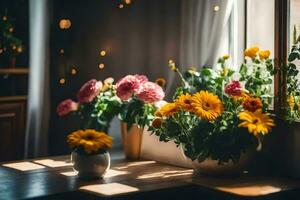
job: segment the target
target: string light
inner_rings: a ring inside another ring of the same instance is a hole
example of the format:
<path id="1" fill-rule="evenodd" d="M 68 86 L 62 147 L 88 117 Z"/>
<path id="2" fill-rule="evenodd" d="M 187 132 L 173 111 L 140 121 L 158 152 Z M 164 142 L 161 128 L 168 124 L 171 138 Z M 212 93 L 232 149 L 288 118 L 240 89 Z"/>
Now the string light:
<path id="1" fill-rule="evenodd" d="M 102 69 L 100 70 L 104 69 L 105 65 L 102 63 L 100 63 L 98 67 L 100 68 L 98 69 Z"/>
<path id="2" fill-rule="evenodd" d="M 71 74 L 74 75 L 76 75 L 77 74 L 77 70 L 74 68 L 71 69 Z"/>
<path id="3" fill-rule="evenodd" d="M 64 54 L 65 52 L 63 48 L 61 49 L 60 50 L 60 54 Z"/>
<path id="4" fill-rule="evenodd" d="M 216 12 L 220 10 L 220 7 L 217 5 L 214 6 L 214 11 Z"/>
<path id="5" fill-rule="evenodd" d="M 102 50 L 101 52 L 100 50 L 100 55 L 103 56 L 107 55 L 106 54 L 106 51 Z"/>
<path id="6" fill-rule="evenodd" d="M 59 21 L 59 25 L 60 29 L 69 29 L 71 27 L 71 23 L 70 19 L 62 19 Z"/>
<path id="7" fill-rule="evenodd" d="M 131 0 L 125 0 L 125 3 L 128 4 L 126 5 L 131 4 Z"/>
<path id="8" fill-rule="evenodd" d="M 121 9 L 125 7 L 124 6 L 123 4 L 119 4 L 119 8 Z"/>
<path id="9" fill-rule="evenodd" d="M 66 80 L 63 78 L 62 77 L 59 81 L 60 84 L 63 85 L 65 84 Z"/>
<path id="10" fill-rule="evenodd" d="M 17 45 L 13 45 L 12 48 L 14 50 L 16 50 L 17 47 L 15 46 Z"/>
<path id="11" fill-rule="evenodd" d="M 11 34 L 14 30 L 14 28 L 12 26 L 10 29 L 9 27 L 9 31 Z"/>
<path id="12" fill-rule="evenodd" d="M 17 50 L 18 53 L 21 53 L 23 51 L 22 47 L 18 47 Z"/>
<path id="13" fill-rule="evenodd" d="M 2 54 L 4 50 L 1 48 L 0 49 L 0 54 Z"/>
<path id="14" fill-rule="evenodd" d="M 4 21 L 6 21 L 8 19 L 7 16 L 3 16 L 2 19 Z"/>

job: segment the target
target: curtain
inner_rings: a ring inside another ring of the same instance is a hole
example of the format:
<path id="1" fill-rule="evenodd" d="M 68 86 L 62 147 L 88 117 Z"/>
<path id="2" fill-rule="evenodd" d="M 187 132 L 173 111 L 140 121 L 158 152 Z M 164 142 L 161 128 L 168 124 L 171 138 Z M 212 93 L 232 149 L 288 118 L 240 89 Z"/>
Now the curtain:
<path id="1" fill-rule="evenodd" d="M 214 66 L 216 63 L 221 40 L 225 26 L 229 18 L 233 5 L 233 0 L 185 0 L 181 0 L 181 15 L 179 59 L 179 67 L 184 71 L 191 67 L 199 68 L 205 66 Z M 169 74 L 169 82 L 175 82 L 174 74 Z M 173 84 L 170 84 L 167 91 L 173 90 Z"/>
<path id="2" fill-rule="evenodd" d="M 49 96 L 48 59 L 48 35 L 49 31 L 48 14 L 49 7 L 48 6 L 48 0 L 30 0 L 29 3 L 30 37 L 30 66 L 28 96 L 27 127 L 25 139 L 25 158 L 37 157 L 47 155 L 48 131 L 48 116 Z"/>

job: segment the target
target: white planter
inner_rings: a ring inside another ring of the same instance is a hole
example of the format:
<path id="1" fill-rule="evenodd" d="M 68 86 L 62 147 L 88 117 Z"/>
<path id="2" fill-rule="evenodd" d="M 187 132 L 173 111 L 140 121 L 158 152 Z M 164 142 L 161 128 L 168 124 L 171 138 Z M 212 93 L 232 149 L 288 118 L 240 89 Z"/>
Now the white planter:
<path id="1" fill-rule="evenodd" d="M 173 165 L 182 167 L 193 168 L 192 163 L 192 162 L 189 158 L 185 157 L 181 149 L 176 147 L 175 143 L 171 141 L 166 143 L 165 142 L 161 142 L 157 136 L 153 134 L 151 136 L 150 132 L 146 131 L 147 128 L 145 128 L 143 135 L 141 149 L 141 158 L 143 159 L 147 159 L 156 161 Z"/>

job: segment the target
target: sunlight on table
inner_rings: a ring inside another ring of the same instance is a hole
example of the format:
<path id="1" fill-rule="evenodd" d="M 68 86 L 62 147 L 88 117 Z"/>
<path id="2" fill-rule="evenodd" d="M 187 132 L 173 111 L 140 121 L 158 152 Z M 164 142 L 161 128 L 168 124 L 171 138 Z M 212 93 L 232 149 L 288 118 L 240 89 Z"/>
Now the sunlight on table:
<path id="1" fill-rule="evenodd" d="M 215 187 L 218 189 L 222 191 L 228 192 L 240 195 L 247 196 L 253 196 L 264 195 L 281 191 L 281 188 L 269 185 L 255 185 L 251 186 L 240 186 L 222 187 Z"/>
<path id="2" fill-rule="evenodd" d="M 4 164 L 2 166 L 14 169 L 21 171 L 27 171 L 41 169 L 45 168 L 45 166 L 39 165 L 34 163 L 28 162 L 18 162 L 14 163 Z"/>
<path id="3" fill-rule="evenodd" d="M 137 177 L 137 179 L 141 179 L 156 178 L 167 178 L 171 177 L 184 176 L 193 174 L 193 170 L 174 170 L 172 171 L 164 171 L 152 173 L 141 175 Z"/>
<path id="4" fill-rule="evenodd" d="M 117 169 L 127 169 L 129 167 L 139 166 L 143 165 L 154 164 L 157 162 L 155 161 L 140 161 L 136 162 L 131 162 L 121 167 L 114 167 Z"/>
<path id="5" fill-rule="evenodd" d="M 87 191 L 104 195 L 108 196 L 120 194 L 125 193 L 135 192 L 139 190 L 138 188 L 130 186 L 124 184 L 116 183 L 110 183 L 106 184 L 97 184 L 84 186 L 79 188 L 81 190 Z"/>
<path id="6" fill-rule="evenodd" d="M 43 159 L 41 160 L 36 160 L 33 162 L 40 164 L 53 168 L 57 167 L 72 166 L 72 163 L 64 161 L 57 161 L 50 159 Z"/>

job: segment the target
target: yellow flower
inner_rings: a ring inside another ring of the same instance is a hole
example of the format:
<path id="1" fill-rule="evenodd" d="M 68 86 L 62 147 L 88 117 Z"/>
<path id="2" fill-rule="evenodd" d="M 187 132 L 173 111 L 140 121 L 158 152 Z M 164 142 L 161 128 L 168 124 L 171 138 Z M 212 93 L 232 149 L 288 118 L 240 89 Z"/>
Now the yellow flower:
<path id="1" fill-rule="evenodd" d="M 176 106 L 188 112 L 192 111 L 193 110 L 193 106 L 192 105 L 193 99 L 191 95 L 189 94 L 183 94 L 179 96 L 175 101 Z"/>
<path id="2" fill-rule="evenodd" d="M 295 106 L 295 100 L 293 96 L 289 96 L 287 99 L 288 107 L 289 105 L 290 109 L 292 109 L 293 110 Z"/>
<path id="3" fill-rule="evenodd" d="M 111 77 L 107 78 L 104 80 L 104 82 L 103 86 L 101 90 L 103 92 L 104 92 L 108 90 L 112 85 L 114 81 L 115 80 Z"/>
<path id="4" fill-rule="evenodd" d="M 157 78 L 155 82 L 157 84 L 162 87 L 164 87 L 166 84 L 166 80 L 163 78 Z"/>
<path id="5" fill-rule="evenodd" d="M 230 55 L 229 54 L 225 54 L 224 56 L 223 54 L 223 59 L 226 60 L 230 58 Z"/>
<path id="6" fill-rule="evenodd" d="M 272 120 L 269 116 L 269 114 L 263 114 L 261 109 L 258 110 L 254 112 L 247 111 L 243 111 L 239 113 L 239 119 L 243 121 L 237 126 L 239 127 L 248 128 L 249 133 L 251 133 L 256 136 L 256 135 L 260 134 L 260 133 L 264 135 L 268 133 L 271 129 L 271 127 L 275 126 L 273 119 Z"/>
<path id="7" fill-rule="evenodd" d="M 242 104 L 244 109 L 249 111 L 253 112 L 257 110 L 262 108 L 263 105 L 261 99 L 257 97 L 252 97 L 248 96 L 250 97 L 246 97 L 243 102 Z"/>
<path id="8" fill-rule="evenodd" d="M 222 68 L 222 70 L 220 72 L 221 76 L 227 76 L 228 75 L 228 71 L 227 67 L 226 67 Z"/>
<path id="9" fill-rule="evenodd" d="M 223 105 L 220 99 L 215 95 L 206 91 L 200 91 L 193 96 L 193 101 L 192 105 L 193 107 L 193 112 L 197 115 L 202 119 L 210 121 L 214 120 L 219 116 L 220 116 L 223 110 Z"/>
<path id="10" fill-rule="evenodd" d="M 94 153 L 101 149 L 105 149 L 113 147 L 112 146 L 112 137 L 109 136 L 103 132 L 99 132 L 95 130 L 91 129 L 88 129 L 84 130 L 78 130 L 70 134 L 67 138 L 67 143 L 73 148 L 75 148 L 82 147 L 87 154 Z"/>
<path id="11" fill-rule="evenodd" d="M 178 108 L 176 104 L 174 103 L 167 103 L 155 112 L 154 115 L 158 117 L 168 117 L 172 115 L 178 111 Z"/>
<path id="12" fill-rule="evenodd" d="M 257 53 L 259 50 L 260 49 L 256 46 L 252 46 L 252 47 L 246 49 L 244 53 L 246 57 L 255 58 L 257 54 Z"/>
<path id="13" fill-rule="evenodd" d="M 162 118 L 158 117 L 159 118 L 155 118 L 152 122 L 152 127 L 156 128 L 157 129 L 161 127 L 163 120 Z"/>
<path id="14" fill-rule="evenodd" d="M 173 60 L 169 60 L 169 63 L 168 61 L 170 69 L 175 72 L 177 71 L 177 68 L 174 61 Z"/>
<path id="15" fill-rule="evenodd" d="M 271 53 L 269 50 L 263 50 L 259 52 L 259 56 L 261 60 L 263 60 L 269 58 L 269 57 Z"/>

